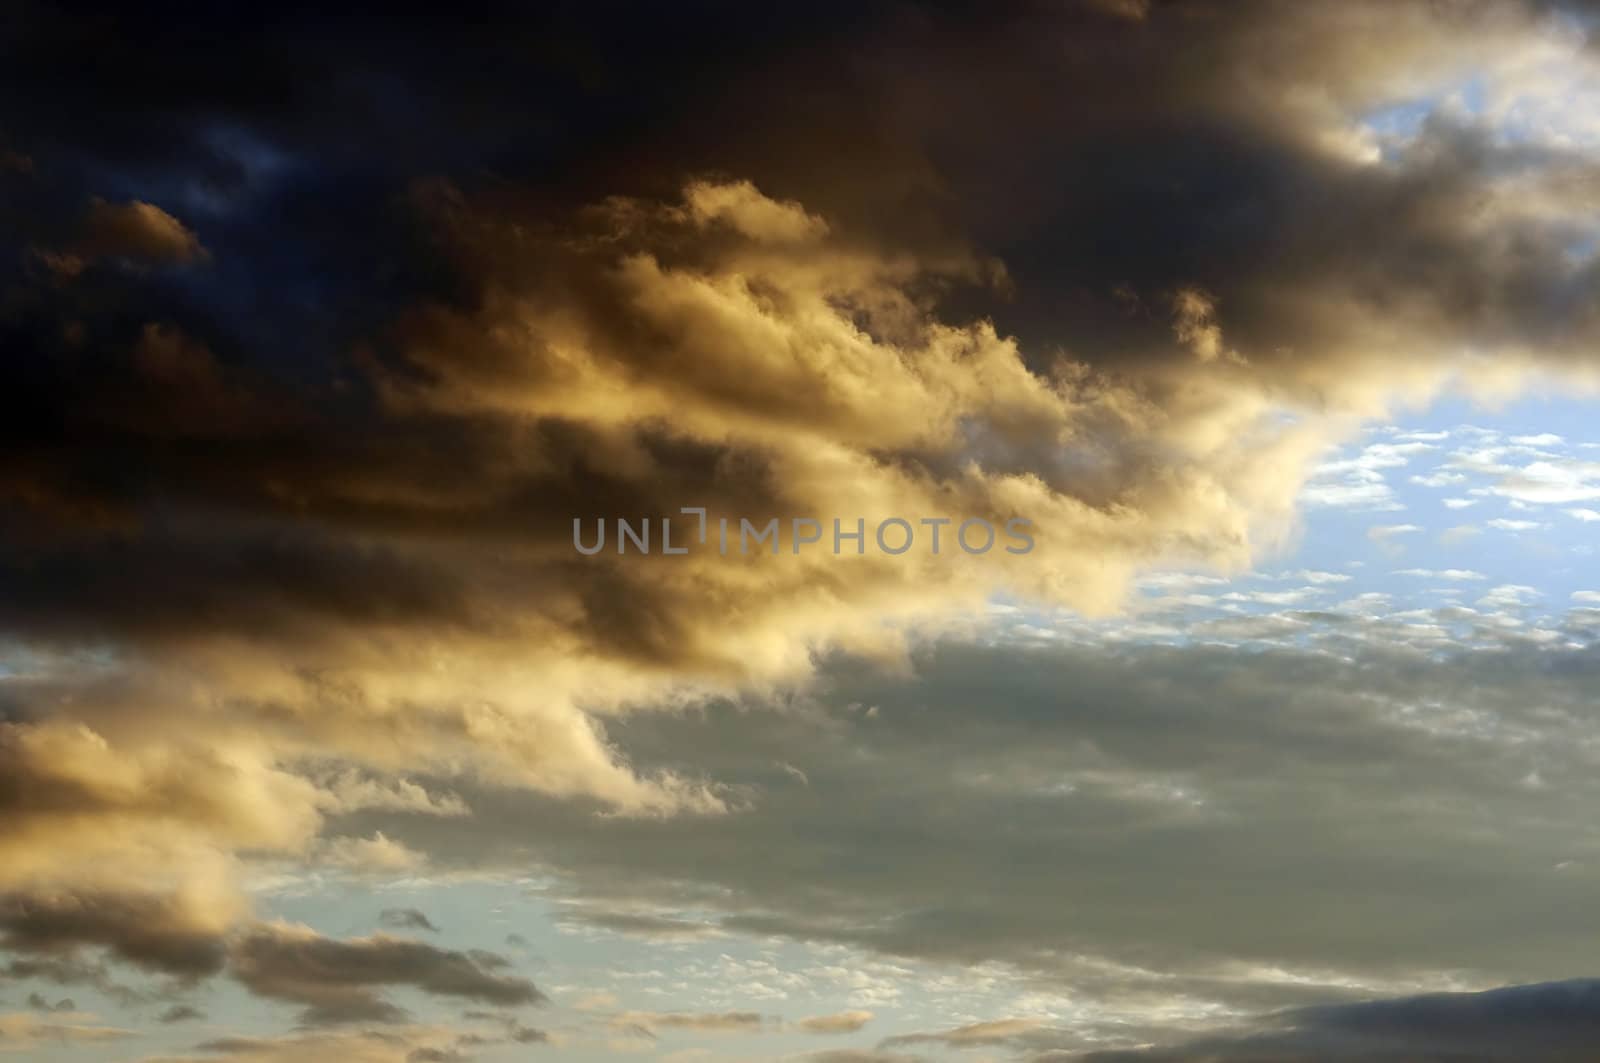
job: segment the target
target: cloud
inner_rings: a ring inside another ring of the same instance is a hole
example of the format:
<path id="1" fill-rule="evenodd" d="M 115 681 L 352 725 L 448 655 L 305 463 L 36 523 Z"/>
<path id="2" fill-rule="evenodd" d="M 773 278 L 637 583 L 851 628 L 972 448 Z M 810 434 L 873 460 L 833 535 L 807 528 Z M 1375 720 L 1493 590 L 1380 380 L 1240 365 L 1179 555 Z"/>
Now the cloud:
<path id="1" fill-rule="evenodd" d="M 768 1024 L 768 1019 L 760 1013 L 752 1012 L 697 1013 L 681 1012 L 630 1012 L 622 1013 L 612 1019 L 612 1025 L 625 1030 L 641 1030 L 651 1033 L 660 1029 L 729 1033 L 736 1032 L 745 1033 L 762 1032 Z"/>
<path id="2" fill-rule="evenodd" d="M 114 980 L 110 975 L 107 964 L 101 961 L 93 961 L 79 955 L 35 955 L 15 956 L 0 967 L 0 980 L 12 982 L 39 982 L 65 986 L 89 986 L 118 1005 L 126 1007 L 136 1006 L 146 1001 L 146 995 Z"/>
<path id="3" fill-rule="evenodd" d="M 697 226 L 704 227 L 720 223 L 729 225 L 737 232 L 758 242 L 804 243 L 821 238 L 828 232 L 828 225 L 821 217 L 808 213 L 800 203 L 775 201 L 764 195 L 749 180 L 723 184 L 699 182 L 690 185 L 685 192 L 684 210 Z"/>
<path id="4" fill-rule="evenodd" d="M 1399 536 L 1415 533 L 1422 530 L 1420 526 L 1407 523 L 1408 524 L 1381 525 L 1370 527 L 1367 533 L 1367 537 L 1375 542 L 1382 543 Z"/>
<path id="5" fill-rule="evenodd" d="M 439 929 L 423 912 L 414 908 L 386 908 L 380 913 L 379 921 L 383 926 L 395 929 L 418 929 L 438 934 Z"/>
<path id="6" fill-rule="evenodd" d="M 1276 1030 L 1204 1038 L 1172 1048 L 1122 1052 L 1092 1052 L 1058 1057 L 1088 1063 L 1187 1063 L 1218 1059 L 1288 1063 L 1386 1059 L 1473 1059 L 1486 1063 L 1566 1060 L 1580 1057 L 1600 1034 L 1600 987 L 1590 979 L 1514 986 L 1477 993 L 1435 994 L 1301 1009 L 1282 1015 Z"/>
<path id="7" fill-rule="evenodd" d="M 915 1034 L 899 1035 L 885 1040 L 884 1047 L 907 1046 L 921 1044 L 936 1044 L 947 1048 L 987 1047 L 1011 1045 L 1023 1036 L 1037 1031 L 1041 1025 L 1038 1021 L 1019 1019 L 1004 1019 L 974 1023 L 933 1034 Z"/>
<path id="8" fill-rule="evenodd" d="M 0 1039 L 8 1050 L 26 1051 L 36 1049 L 44 1051 L 55 1045 L 94 1044 L 128 1039 L 136 1036 L 135 1031 L 117 1027 L 76 1022 L 49 1021 L 24 1013 L 0 1014 Z"/>
<path id="9" fill-rule="evenodd" d="M 410 986 L 428 994 L 500 1006 L 534 1005 L 546 1000 L 531 981 L 501 972 L 502 960 L 493 954 L 465 953 L 382 935 L 344 940 L 328 939 L 305 927 L 282 923 L 266 923 L 249 928 L 229 944 L 230 973 L 257 995 L 304 1006 L 303 1020 L 308 1026 L 361 1021 L 396 1022 L 405 1014 L 378 992 L 387 986 Z"/>
<path id="10" fill-rule="evenodd" d="M 1090 6 L 1111 15 L 1135 21 L 1141 21 L 1148 17 L 1150 10 L 1150 0 L 1090 0 Z"/>
<path id="11" fill-rule="evenodd" d="M 0 805 L 6 809 L 6 827 L 0 831 L 0 848 L 6 855 L 0 882 L 46 873 L 54 866 L 69 865 L 84 850 L 136 852 L 142 847 L 167 846 L 176 851 L 218 840 L 267 848 L 293 848 L 314 830 L 318 818 L 313 785 L 264 761 L 258 751 L 243 743 L 205 745 L 166 731 L 140 737 L 118 728 L 116 743 L 86 724 L 48 718 L 39 722 L 0 722 Z M 93 694 L 92 681 L 83 691 Z"/>
<path id="12" fill-rule="evenodd" d="M 434 30 L 426 46 L 297 14 L 250 30 L 197 15 L 198 50 L 149 19 L 32 17 L 0 47 L 7 186 L 0 227 L 42 254 L 6 260 L 0 334 L 0 557 L 0 924 L 19 962 L 79 964 L 94 949 L 153 973 L 200 978 L 231 956 L 251 988 L 328 1015 L 395 1016 L 382 985 L 508 979 L 463 952 L 261 929 L 240 886 L 254 860 L 403 875 L 424 859 L 493 865 L 507 806 L 538 810 L 553 866 L 590 886 L 596 922 L 639 933 L 675 931 L 677 890 L 734 886 L 727 925 L 1044 969 L 1080 944 L 1058 928 L 1062 897 L 1107 914 L 1076 929 L 1106 953 L 1145 933 L 1202 967 L 1233 945 L 1377 969 L 1377 930 L 1421 937 L 1451 884 L 1494 902 L 1508 881 L 1451 809 L 1505 800 L 1504 836 L 1543 862 L 1561 812 L 1509 787 L 1485 749 L 1522 724 L 1530 687 L 1570 705 L 1571 689 L 1533 668 L 1478 692 L 1422 659 L 1475 622 L 1457 616 L 1347 618 L 1331 661 L 1264 648 L 1246 672 L 1220 648 L 1117 653 L 1066 672 L 1007 657 L 974 674 L 946 661 L 928 711 L 970 746 L 901 730 L 906 696 L 852 676 L 871 712 L 831 721 L 874 749 L 869 772 L 840 740 L 778 710 L 729 722 L 726 741 L 677 744 L 706 705 L 789 706 L 852 654 L 908 668 L 916 644 L 1002 595 L 1044 612 L 1114 613 L 1139 575 L 1164 564 L 1234 573 L 1293 533 L 1296 505 L 1391 506 L 1387 478 L 1431 441 L 1379 444 L 1332 471 L 1318 463 L 1364 422 L 1456 388 L 1499 399 L 1548 374 L 1572 390 L 1594 385 L 1593 200 L 1592 51 L 1535 5 L 1117 3 L 1027 11 L 791 11 L 702 34 L 676 10 L 599 18 L 565 10 Z M 685 504 L 733 517 L 1028 517 L 1039 542 L 1030 555 L 577 555 L 572 519 L 680 519 Z M 1457 457 L 1513 501 L 1572 505 L 1596 491 L 1591 464 L 1528 452 L 1543 434 Z M 1313 618 L 1285 614 L 1200 628 L 1205 638 L 1323 639 Z M 454 1044 L 251 1043 L 254 1055 L 453 1053 Z M 1332 913 L 1325 936 L 1282 896 L 1240 910 L 1240 885 L 1271 872 Z M 1405 919 L 1335 891 L 1337 857 L 1383 874 Z M 1026 684 L 986 723 L 953 711 L 985 697 L 973 674 Z M 654 871 L 629 888 L 600 873 L 602 842 Z M 852 903 L 829 906 L 789 891 L 820 865 Z M 1302 859 L 1280 869 L 1244 838 L 1245 821 Z M 882 842 L 840 814 L 846 797 L 881 814 Z M 1398 808 L 1441 828 L 1427 843 L 1393 833 Z M 1445 873 L 1442 838 L 1473 864 L 1464 884 Z M 784 812 L 817 828 L 774 852 Z M 356 975 L 378 954 L 403 972 L 397 984 Z M 1526 968 L 1552 943 L 1498 940 Z M 1427 780 L 1434 803 L 1384 785 L 1392 777 Z M 429 107 L 391 107 L 398 84 L 417 86 Z M 1376 117 L 1400 105 L 1418 120 L 1394 131 Z M 963 837 L 988 866 L 950 866 Z M 1221 871 L 1173 897 L 1212 853 Z M 1392 549 L 1417 525 L 1371 528 Z M 1029 852 L 1009 889 L 991 875 Z"/>
<path id="13" fill-rule="evenodd" d="M 322 863 L 356 872 L 390 873 L 413 870 L 421 866 L 424 861 L 422 855 L 411 850 L 387 837 L 381 832 L 375 832 L 371 838 L 338 837 L 326 839 L 319 844 L 317 859 Z"/>
<path id="14" fill-rule="evenodd" d="M 29 993 L 26 1003 L 32 1010 L 47 1012 L 75 1012 L 77 1008 L 76 1003 L 69 998 L 62 999 L 53 1004 L 48 1001 L 40 993 Z"/>
<path id="15" fill-rule="evenodd" d="M 810 210 L 742 183 L 689 182 L 675 200 L 612 199 L 572 214 L 561 228 L 528 242 L 513 222 L 441 183 L 417 185 L 410 204 L 465 281 L 484 295 L 470 307 L 424 299 L 375 331 L 360 366 L 366 401 L 356 417 L 329 418 L 317 397 L 261 384 L 189 328 L 142 322 L 130 335 L 48 340 L 75 373 L 29 380 L 13 401 L 113 435 L 136 473 L 130 493 L 99 493 L 53 458 L 8 465 L 0 485 L 17 504 L 0 573 L 0 628 L 43 662 L 39 674 L 8 689 L 17 722 L 0 724 L 17 787 L 0 794 L 21 810 L 1 837 L 16 870 L 64 884 L 154 862 L 206 869 L 220 896 L 242 848 L 392 874 L 416 867 L 417 857 L 388 836 L 320 838 L 327 815 L 406 800 L 454 816 L 462 804 L 408 789 L 412 772 L 559 795 L 630 815 L 725 814 L 728 796 L 695 769 L 639 774 L 615 752 L 604 721 L 640 706 L 804 678 L 819 647 L 837 645 L 882 658 L 903 653 L 905 627 L 956 615 L 999 586 L 1099 610 L 1114 606 L 1139 568 L 1168 555 L 1237 566 L 1250 556 L 1252 527 L 1288 519 L 1299 467 L 1317 435 L 1282 426 L 1230 384 L 1198 381 L 1183 404 L 1158 415 L 1163 379 L 1124 380 L 1075 362 L 1038 370 L 990 321 L 942 321 L 927 291 L 993 283 L 989 264 L 959 248 L 924 261 L 837 231 Z M 725 513 L 973 515 L 1000 523 L 1021 513 L 1049 533 L 1034 557 L 884 556 L 582 558 L 571 547 L 574 515 L 673 514 L 688 501 Z M 75 664 L 88 646 L 114 647 L 93 670 Z M 1067 441 L 1084 440 L 1095 459 L 1084 469 Z M 187 516 L 154 520 L 166 499 Z M 133 381 L 141 401 L 113 403 Z"/>
<path id="16" fill-rule="evenodd" d="M 165 1025 L 170 1025 L 183 1022 L 204 1020 L 207 1016 L 201 1010 L 189 1005 L 175 1004 L 162 1011 L 156 1020 Z"/>
<path id="17" fill-rule="evenodd" d="M 1473 570 L 1457 569 L 1447 569 L 1439 570 L 1420 568 L 1395 570 L 1395 575 L 1444 580 L 1452 582 L 1459 582 L 1480 581 L 1488 578 L 1483 574 Z"/>
<path id="18" fill-rule="evenodd" d="M 206 253 L 196 236 L 175 217 L 153 204 L 137 201 L 119 204 L 96 200 L 91 204 L 85 225 L 83 250 L 91 255 L 124 257 L 181 263 L 204 257 Z"/>
<path id="19" fill-rule="evenodd" d="M 202 1042 L 191 1055 L 146 1057 L 147 1063 L 196 1063 L 224 1058 L 233 1063 L 289 1063 L 309 1059 L 337 1059 L 360 1063 L 416 1063 L 418 1053 L 446 1053 L 432 1059 L 450 1059 L 457 1036 L 453 1031 L 432 1026 L 388 1026 L 381 1030 L 338 1031 L 304 1031 L 276 1037 L 248 1036 L 226 1036 Z"/>
<path id="20" fill-rule="evenodd" d="M 469 1057 L 455 1050 L 429 1047 L 421 1047 L 411 1050 L 406 1057 L 407 1063 L 465 1063 Z"/>
<path id="21" fill-rule="evenodd" d="M 94 197 L 81 223 L 80 236 L 65 249 L 38 252 L 46 265 L 57 274 L 73 278 L 95 261 L 108 259 L 134 263 L 183 264 L 206 259 L 210 255 L 196 236 L 179 219 L 156 205 L 141 201 L 113 203 Z"/>
<path id="22" fill-rule="evenodd" d="M 1546 644 L 1497 627 L 1488 613 L 1365 616 L 1335 608 L 1339 616 L 1300 622 L 1293 642 L 1247 651 L 1220 645 L 1161 646 L 1059 642 L 1046 646 L 940 644 L 916 652 L 911 673 L 889 674 L 845 660 L 829 664 L 818 688 L 766 713 L 750 702 L 679 715 L 639 714 L 616 735 L 640 765 L 703 763 L 751 797 L 741 814 L 720 820 L 602 821 L 529 794 L 479 814 L 472 834 L 422 820 L 401 835 L 442 869 L 519 867 L 496 857 L 535 830 L 556 899 L 714 927 L 723 936 L 779 937 L 850 948 L 845 969 L 876 955 L 1009 973 L 1075 1001 L 1073 1028 L 1090 1041 L 1163 1039 L 1185 1021 L 1345 998 L 1581 972 L 1584 959 L 1569 952 L 1568 916 L 1585 906 L 1592 883 L 1582 868 L 1552 869 L 1573 856 L 1571 839 L 1594 783 L 1588 762 L 1587 685 L 1594 650 L 1579 627 Z M 1443 889 L 1485 920 L 1507 919 L 1505 933 L 1441 934 L 1437 903 Z M 782 757 L 805 762 L 813 785 L 798 788 L 776 763 Z M 1544 897 L 1539 918 L 1528 922 L 1517 883 Z M 1272 892 L 1241 893 L 1238 882 L 1271 872 Z M 807 886 L 806 867 L 830 868 L 826 895 Z M 1096 918 L 1062 921 L 1063 906 Z M 1350 878 L 1367 884 L 1357 897 L 1343 887 Z"/>
<path id="23" fill-rule="evenodd" d="M 799 1020 L 793 1025 L 802 1032 L 821 1034 L 843 1034 L 859 1032 L 871 1021 L 874 1013 L 864 1010 L 854 1010 L 827 1015 L 820 1015 Z"/>
<path id="24" fill-rule="evenodd" d="M 208 898 L 193 892 L 132 894 L 88 891 L 44 890 L 0 895 L 0 944 L 13 951 L 47 956 L 69 954 L 81 946 L 106 946 L 121 960 L 149 970 L 190 978 L 212 975 L 222 968 L 224 956 L 220 935 L 229 912 L 210 909 Z"/>
<path id="25" fill-rule="evenodd" d="M 1475 525 L 1455 525 L 1442 532 L 1436 537 L 1436 541 L 1443 545 L 1453 545 L 1470 539 L 1482 533 L 1482 529 Z"/>
<path id="26" fill-rule="evenodd" d="M 619 910 L 583 905 L 572 905 L 564 913 L 564 918 L 576 925 L 594 927 L 622 934 L 649 939 L 686 941 L 699 939 L 717 935 L 716 926 L 705 922 L 678 918 L 645 910 Z"/>
<path id="27" fill-rule="evenodd" d="M 550 1036 L 546 1031 L 536 1028 L 513 1023 L 509 1031 L 508 1036 L 510 1041 L 517 1044 L 545 1044 L 550 1042 Z"/>
<path id="28" fill-rule="evenodd" d="M 1510 469 L 1492 488 L 1495 494 L 1522 502 L 1553 504 L 1581 502 L 1600 498 L 1600 463 L 1564 460 L 1535 461 L 1519 468 Z"/>
<path id="29" fill-rule="evenodd" d="M 1173 298 L 1174 334 L 1202 363 L 1225 357 L 1237 361 L 1240 357 L 1236 352 L 1225 347 L 1220 327 L 1217 323 L 1215 300 L 1211 295 L 1197 288 L 1182 288 Z"/>

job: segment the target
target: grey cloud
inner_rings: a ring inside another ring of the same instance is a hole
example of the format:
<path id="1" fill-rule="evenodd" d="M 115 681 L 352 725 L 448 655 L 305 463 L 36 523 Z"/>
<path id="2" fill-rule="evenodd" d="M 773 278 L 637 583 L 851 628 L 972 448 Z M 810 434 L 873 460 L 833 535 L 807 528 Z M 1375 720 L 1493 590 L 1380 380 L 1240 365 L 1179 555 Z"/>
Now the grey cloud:
<path id="1" fill-rule="evenodd" d="M 759 1032 L 767 1025 L 768 1019 L 760 1013 L 752 1012 L 695 1013 L 691 1012 L 628 1012 L 613 1019 L 613 1025 L 626 1030 L 642 1030 L 652 1033 L 658 1029 L 671 1029 L 722 1032 Z"/>
<path id="2" fill-rule="evenodd" d="M 585 925 L 641 938 L 667 940 L 692 940 L 714 935 L 717 931 L 716 925 L 705 922 L 679 918 L 648 912 L 617 910 L 579 905 L 568 908 L 563 918 L 577 925 Z"/>
<path id="3" fill-rule="evenodd" d="M 380 912 L 379 922 L 384 926 L 396 929 L 418 929 L 437 934 L 439 928 L 428 918 L 426 914 L 415 908 L 386 908 Z"/>
<path id="4" fill-rule="evenodd" d="M 190 1005 L 173 1005 L 161 1013 L 157 1018 L 158 1022 L 167 1025 L 190 1021 L 200 1021 L 206 1018 L 205 1013 Z"/>
<path id="5" fill-rule="evenodd" d="M 1219 1059 L 1244 1063 L 1333 1063 L 1374 1060 L 1446 1063 L 1555 1063 L 1586 1058 L 1600 1040 L 1600 984 L 1591 979 L 1515 986 L 1475 993 L 1436 994 L 1303 1009 L 1280 1016 L 1274 1029 L 1204 1037 L 1172 1047 L 1135 1051 L 1040 1054 L 1034 1060 L 1082 1063 L 1202 1063 Z"/>
<path id="6" fill-rule="evenodd" d="M 225 950 L 217 927 L 178 899 L 158 894 L 143 895 L 97 891 L 56 890 L 33 893 L 14 892 L 0 896 L 0 943 L 14 951 L 51 956 L 67 955 L 84 946 L 104 946 L 119 959 L 147 970 L 189 978 L 212 975 L 222 968 Z"/>
<path id="7" fill-rule="evenodd" d="M 926 1057 L 898 1052 L 861 1049 L 832 1049 L 807 1053 L 793 1058 L 804 1063 L 916 1063 Z"/>
<path id="8" fill-rule="evenodd" d="M 0 967 L 0 981 L 40 981 L 65 986 L 84 986 L 92 988 L 124 1007 L 132 1007 L 146 1001 L 147 995 L 113 979 L 106 964 L 77 955 L 34 955 L 13 957 Z"/>
<path id="9" fill-rule="evenodd" d="M 841 663 L 826 671 L 822 690 L 769 715 L 712 703 L 687 716 L 637 717 L 614 729 L 615 740 L 643 765 L 692 759 L 750 795 L 741 813 L 712 824 L 599 823 L 546 802 L 484 795 L 473 836 L 414 823 L 407 839 L 447 865 L 494 866 L 504 837 L 539 838 L 521 857 L 558 873 L 586 905 L 715 912 L 722 930 L 841 942 L 879 951 L 966 964 L 1006 960 L 1046 986 L 1065 987 L 1120 1014 L 1125 1033 L 1173 998 L 1260 1010 L 1434 980 L 1452 970 L 1486 983 L 1585 972 L 1569 931 L 1584 916 L 1599 868 L 1579 810 L 1595 797 L 1587 687 L 1597 668 L 1594 651 L 1507 644 L 1439 657 L 1378 639 L 1341 644 L 1350 660 L 1314 649 L 1205 646 L 937 646 L 918 656 L 911 680 Z M 779 758 L 804 762 L 814 786 L 793 788 L 774 764 Z M 1469 936 L 1451 931 L 1469 911 L 1479 929 Z M 1536 766 L 1544 786 L 1527 785 Z"/>
<path id="10" fill-rule="evenodd" d="M 77 1004 L 69 998 L 62 999 L 52 1004 L 39 993 L 35 992 L 29 994 L 26 1002 L 29 1008 L 37 1011 L 50 1012 L 71 1012 L 77 1010 Z"/>
<path id="11" fill-rule="evenodd" d="M 859 1032 L 873 1019 L 873 1013 L 863 1010 L 854 1010 L 834 1014 L 813 1016 L 799 1020 L 794 1024 L 795 1028 L 808 1033 L 825 1034 L 843 1034 Z"/>
<path id="12" fill-rule="evenodd" d="M 260 924 L 240 935 L 229 947 L 230 970 L 234 977 L 258 995 L 304 1006 L 304 1022 L 313 1025 L 360 1021 L 393 1022 L 405 1016 L 403 1011 L 379 995 L 388 986 L 410 986 L 429 994 L 501 1006 L 530 1005 L 546 1002 L 545 996 L 530 980 L 498 972 L 506 962 L 491 953 L 465 953 L 381 935 L 349 940 L 327 939 L 305 928 L 279 924 Z"/>
<path id="13" fill-rule="evenodd" d="M 378 1063 L 412 1063 L 413 1058 L 439 1058 L 425 1055 L 414 1057 L 412 1053 L 451 1052 L 452 1048 L 440 1043 L 443 1031 L 420 1028 L 408 1028 L 397 1031 L 382 1029 L 327 1031 L 303 1031 L 277 1036 L 227 1036 L 204 1041 L 192 1049 L 201 1055 L 187 1054 L 181 1057 L 157 1057 L 161 1063 L 188 1063 L 223 1056 L 259 1063 L 285 1063 L 305 1059 L 356 1059 Z"/>

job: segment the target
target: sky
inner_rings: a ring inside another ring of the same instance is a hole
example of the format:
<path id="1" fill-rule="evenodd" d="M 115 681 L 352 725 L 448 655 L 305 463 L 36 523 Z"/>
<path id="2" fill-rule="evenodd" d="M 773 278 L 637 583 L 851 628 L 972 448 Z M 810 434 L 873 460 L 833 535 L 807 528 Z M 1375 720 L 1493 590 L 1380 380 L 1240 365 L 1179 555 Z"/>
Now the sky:
<path id="1" fill-rule="evenodd" d="M 1568 1062 L 1600 1052 L 1600 981 L 1594 968 L 1600 801 L 1600 418 L 1600 9 L 1545 1 L 1026 0 L 1011 4 L 549 5 L 376 18 L 313 11 L 12 4 L 0 36 L 0 1058 L 59 1063 L 508 1063 L 525 1060 L 1056 1063 Z"/>

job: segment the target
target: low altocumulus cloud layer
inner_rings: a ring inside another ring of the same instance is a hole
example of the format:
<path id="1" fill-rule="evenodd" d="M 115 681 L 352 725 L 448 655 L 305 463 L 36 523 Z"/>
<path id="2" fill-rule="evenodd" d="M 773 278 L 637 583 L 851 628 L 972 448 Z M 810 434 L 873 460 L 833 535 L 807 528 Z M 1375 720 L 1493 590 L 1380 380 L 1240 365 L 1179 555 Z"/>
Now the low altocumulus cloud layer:
<path id="1" fill-rule="evenodd" d="M 512 852 L 570 880 L 597 926 L 693 935 L 694 921 L 625 908 L 717 898 L 722 925 L 961 961 L 1007 960 L 1044 979 L 1083 978 L 1086 955 L 1154 974 L 1138 992 L 1283 997 L 1258 962 L 1409 979 L 1427 965 L 1529 979 L 1557 974 L 1593 857 L 1569 810 L 1586 784 L 1585 649 L 1494 648 L 1441 663 L 1406 649 L 1081 648 L 1034 654 L 916 637 L 953 630 L 994 594 L 1092 613 L 1116 611 L 1139 572 L 1168 563 L 1238 569 L 1292 531 L 1296 499 L 1324 449 L 1365 419 L 1454 386 L 1504 396 L 1542 375 L 1582 388 L 1594 382 L 1596 146 L 1593 51 L 1571 11 L 1535 2 L 1283 4 L 1098 2 L 985 8 L 809 7 L 758 20 L 732 6 L 601 18 L 566 9 L 476 28 L 379 26 L 306 16 L 14 13 L 0 48 L 0 549 L 0 943 L 23 963 L 120 965 L 189 984 L 222 974 L 314 1023 L 403 1019 L 384 986 L 514 1008 L 543 994 L 496 958 L 395 937 L 342 939 L 260 919 L 242 882 L 255 861 L 377 875 L 440 864 L 508 870 Z M 578 555 L 572 521 L 674 517 L 686 505 L 731 518 L 1032 520 L 1037 550 L 993 553 Z M 444 1060 L 462 1046 L 417 1032 L 397 1042 L 351 1040 L 338 1051 Z M 220 1041 L 214 1052 L 268 1060 L 302 1051 L 294 1041 Z M 437 934 L 426 912 L 392 908 L 386 928 Z M 1513 900 L 1538 921 L 1463 919 Z"/>

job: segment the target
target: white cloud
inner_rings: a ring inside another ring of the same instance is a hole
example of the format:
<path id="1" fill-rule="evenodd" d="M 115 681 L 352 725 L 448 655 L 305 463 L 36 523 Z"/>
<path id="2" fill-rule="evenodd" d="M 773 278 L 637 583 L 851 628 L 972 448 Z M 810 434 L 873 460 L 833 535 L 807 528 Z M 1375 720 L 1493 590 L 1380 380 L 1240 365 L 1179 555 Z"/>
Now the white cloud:
<path id="1" fill-rule="evenodd" d="M 1414 442 L 1380 443 L 1368 446 L 1353 457 L 1326 462 L 1317 467 L 1299 495 L 1303 504 L 1314 506 L 1392 510 L 1403 508 L 1394 499 L 1393 492 L 1380 470 L 1405 466 L 1416 455 L 1437 449 L 1432 443 Z"/>
<path id="2" fill-rule="evenodd" d="M 1369 528 L 1366 536 L 1373 541 L 1380 542 L 1401 535 L 1414 533 L 1423 530 L 1419 525 L 1411 524 L 1398 524 L 1394 525 L 1380 525 Z"/>
<path id="3" fill-rule="evenodd" d="M 1472 537 L 1481 534 L 1482 529 L 1474 525 L 1466 524 L 1451 527 L 1437 536 L 1437 541 L 1442 545 L 1453 545 Z"/>
<path id="4" fill-rule="evenodd" d="M 1567 503 L 1600 499 L 1600 463 L 1573 461 L 1538 461 L 1521 468 L 1511 470 L 1492 489 L 1496 494 L 1526 502 L 1541 503 Z"/>
<path id="5" fill-rule="evenodd" d="M 1483 607 L 1493 609 L 1508 609 L 1522 607 L 1527 599 L 1540 597 L 1541 593 L 1535 588 L 1527 585 L 1507 584 L 1494 587 L 1475 603 Z"/>
<path id="6" fill-rule="evenodd" d="M 1439 570 L 1420 568 L 1410 568 L 1412 569 L 1395 570 L 1393 574 L 1460 582 L 1469 581 L 1478 581 L 1488 579 L 1484 574 L 1472 570 L 1456 569 L 1447 569 Z"/>

